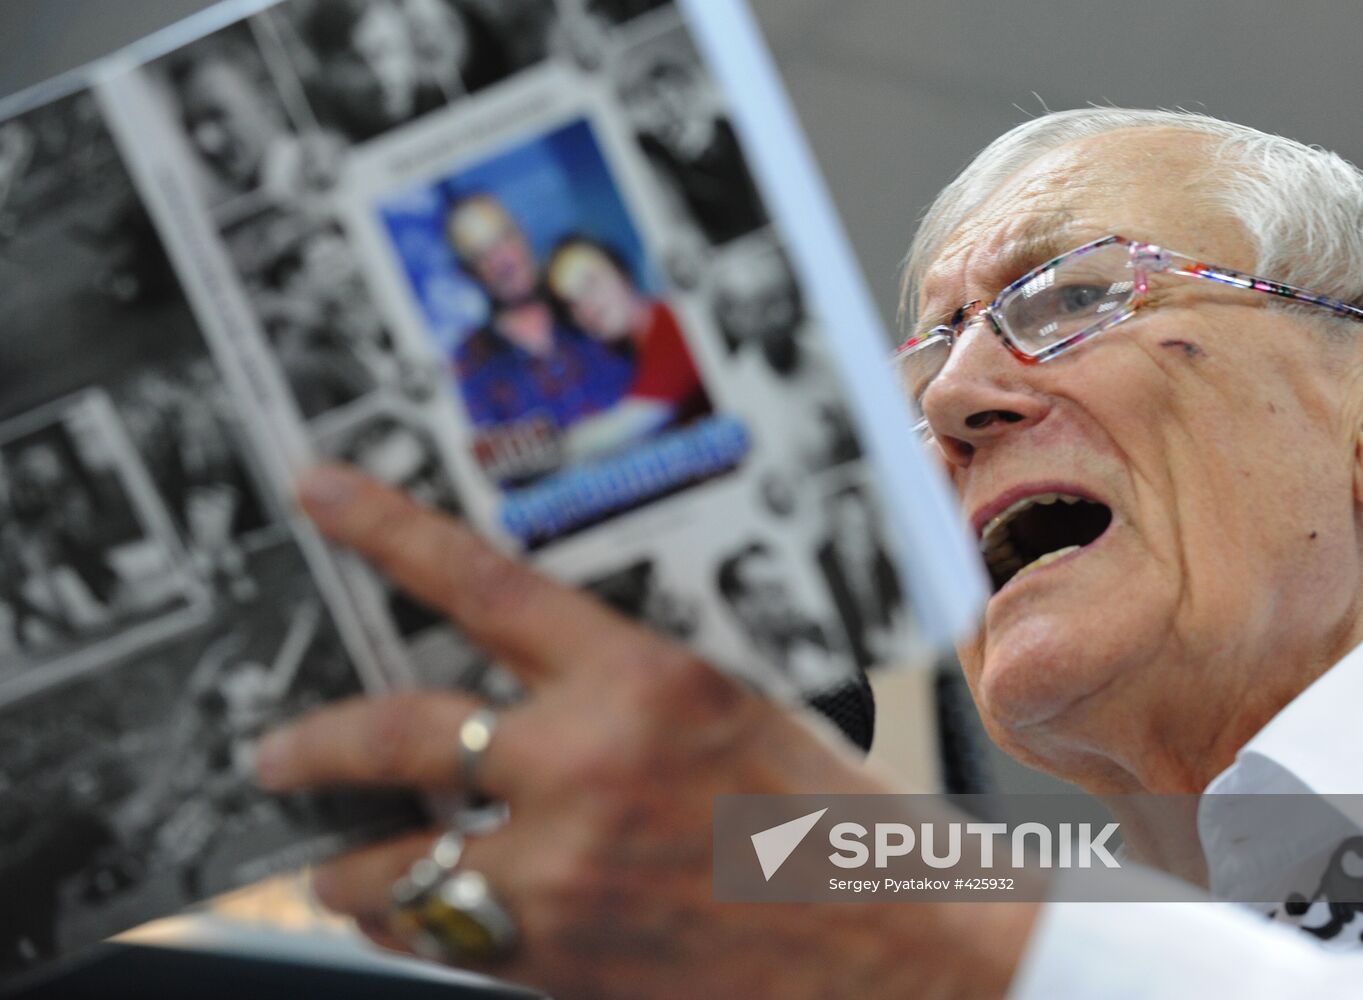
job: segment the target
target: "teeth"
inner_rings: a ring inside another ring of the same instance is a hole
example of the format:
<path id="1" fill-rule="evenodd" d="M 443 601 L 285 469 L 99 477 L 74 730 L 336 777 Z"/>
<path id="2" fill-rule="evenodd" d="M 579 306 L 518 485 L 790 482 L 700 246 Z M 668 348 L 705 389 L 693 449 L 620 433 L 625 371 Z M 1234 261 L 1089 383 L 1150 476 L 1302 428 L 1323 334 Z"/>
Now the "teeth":
<path id="1" fill-rule="evenodd" d="M 1021 568 L 1011 578 L 1015 580 L 1028 573 L 1043 567 L 1071 553 L 1079 550 L 1080 546 L 1073 545 L 1047 553 Z"/>
<path id="2" fill-rule="evenodd" d="M 1017 560 L 1019 565 L 1021 557 L 1009 542 L 1002 545 L 992 547 L 984 553 L 991 565 L 999 565 Z"/>
<path id="3" fill-rule="evenodd" d="M 1073 545 L 1045 554 L 1024 565 L 1024 558 L 1015 547 L 1009 525 L 1021 513 L 1036 505 L 1052 505 L 1058 503 L 1073 505 L 1085 502 L 1083 497 L 1053 492 L 1029 496 L 1012 504 L 986 524 L 979 538 L 979 549 L 994 577 L 1010 581 L 1030 571 L 1041 568 L 1082 547 Z"/>
<path id="4" fill-rule="evenodd" d="M 980 548 L 982 552 L 989 552 L 1001 537 L 1006 537 L 1005 528 L 1009 521 L 1018 514 L 1036 504 L 1051 505 L 1060 502 L 1071 505 L 1083 502 L 1083 498 L 1072 495 L 1056 493 L 1046 493 L 1027 497 L 1014 503 L 986 524 L 980 538 Z"/>

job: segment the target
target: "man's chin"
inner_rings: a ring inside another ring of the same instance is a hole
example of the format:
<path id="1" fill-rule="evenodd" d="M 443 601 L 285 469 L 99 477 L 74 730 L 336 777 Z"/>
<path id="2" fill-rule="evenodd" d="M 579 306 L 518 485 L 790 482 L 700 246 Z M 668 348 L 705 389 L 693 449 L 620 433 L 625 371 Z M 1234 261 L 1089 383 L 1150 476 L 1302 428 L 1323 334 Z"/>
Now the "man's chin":
<path id="1" fill-rule="evenodd" d="M 1083 635 L 1084 626 L 1047 620 L 1045 616 L 1034 616 L 991 635 L 985 635 L 968 650 L 962 650 L 962 661 L 981 713 L 996 729 L 1015 733 L 1028 730 L 1065 728 L 1079 710 L 1096 706 L 1095 699 L 1114 682 L 1121 668 L 1096 649 L 1086 652 L 1095 636 Z"/>

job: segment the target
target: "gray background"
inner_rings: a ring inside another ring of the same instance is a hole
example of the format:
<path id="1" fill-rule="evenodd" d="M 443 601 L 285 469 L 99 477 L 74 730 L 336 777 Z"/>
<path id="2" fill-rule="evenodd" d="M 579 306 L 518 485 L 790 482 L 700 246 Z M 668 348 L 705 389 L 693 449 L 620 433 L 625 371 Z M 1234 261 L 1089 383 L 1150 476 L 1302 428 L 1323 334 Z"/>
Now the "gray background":
<path id="1" fill-rule="evenodd" d="M 1012 4 L 989 0 L 752 0 L 887 323 L 894 317 L 898 265 L 917 219 L 935 193 L 988 139 L 1043 108 L 1060 109 L 1092 103 L 1190 108 L 1333 149 L 1355 162 L 1363 162 L 1358 103 L 1363 96 L 1358 0 L 1035 0 Z M 0 96 L 85 62 L 209 4 L 204 0 L 0 0 Z M 1015 766 L 999 763 L 1006 788 L 1047 787 Z"/>

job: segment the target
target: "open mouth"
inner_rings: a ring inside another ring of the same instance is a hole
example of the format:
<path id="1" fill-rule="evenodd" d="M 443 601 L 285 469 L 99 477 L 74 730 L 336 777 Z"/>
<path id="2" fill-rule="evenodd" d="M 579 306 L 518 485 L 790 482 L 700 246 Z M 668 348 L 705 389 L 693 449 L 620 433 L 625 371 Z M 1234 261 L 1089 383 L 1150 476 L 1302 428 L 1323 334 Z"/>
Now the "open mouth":
<path id="1" fill-rule="evenodd" d="M 1105 505 L 1079 496 L 1062 493 L 1045 493 L 1027 497 L 1014 503 L 986 524 L 981 535 L 979 544 L 993 582 L 993 592 L 997 593 L 1012 580 L 1050 564 L 1097 540 L 1112 522 L 1112 510 Z"/>

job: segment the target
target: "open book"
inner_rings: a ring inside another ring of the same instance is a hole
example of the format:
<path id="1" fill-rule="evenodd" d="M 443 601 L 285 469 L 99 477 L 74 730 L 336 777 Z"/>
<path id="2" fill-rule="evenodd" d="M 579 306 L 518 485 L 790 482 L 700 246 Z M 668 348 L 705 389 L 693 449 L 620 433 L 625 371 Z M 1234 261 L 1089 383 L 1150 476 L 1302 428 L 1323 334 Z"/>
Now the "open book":
<path id="1" fill-rule="evenodd" d="M 398 687 L 461 686 L 496 700 L 514 694 L 506 675 L 446 623 L 312 532 L 291 503 L 296 475 L 321 458 L 349 461 L 472 523 L 502 546 L 692 645 L 715 664 L 783 697 L 818 698 L 878 662 L 923 662 L 969 626 L 984 600 L 983 576 L 940 479 L 916 446 L 884 358 L 887 342 L 747 11 L 734 0 L 293 0 L 226 3 L 100 63 L 0 104 L 0 977 L 157 915 L 417 822 L 416 804 L 390 794 L 264 795 L 251 781 L 254 740 L 278 721 L 326 700 Z"/>

